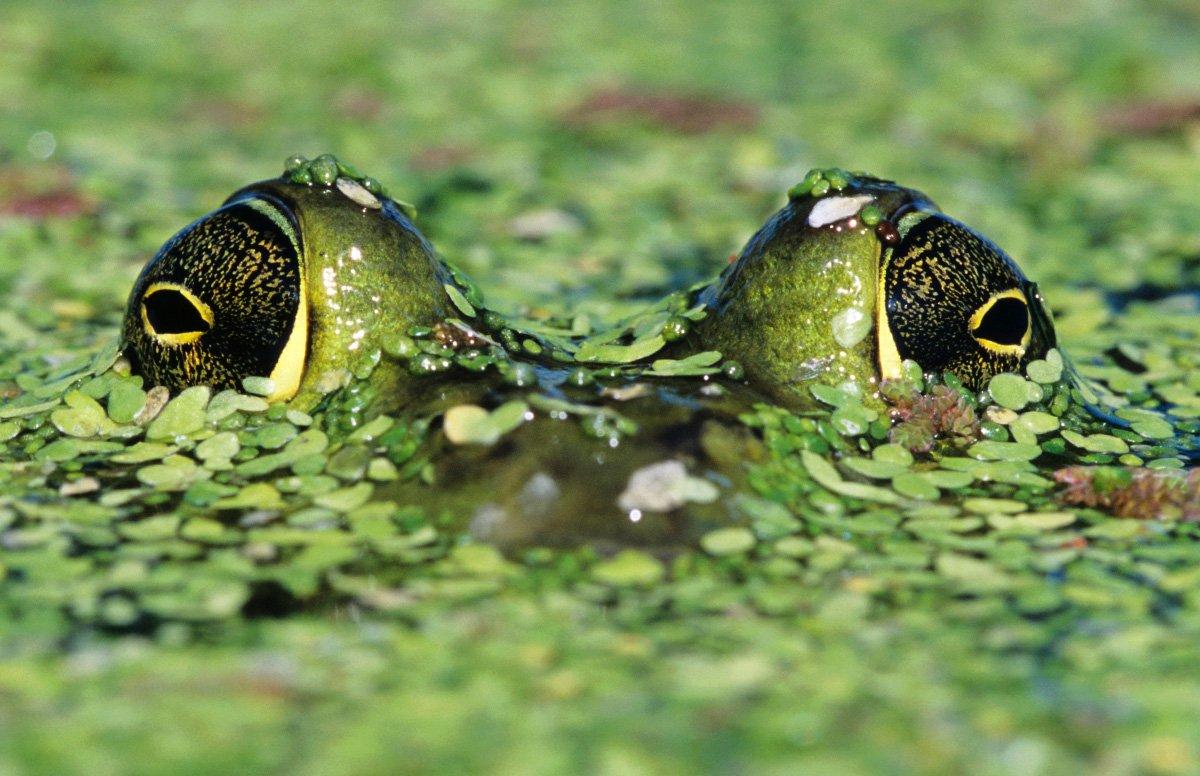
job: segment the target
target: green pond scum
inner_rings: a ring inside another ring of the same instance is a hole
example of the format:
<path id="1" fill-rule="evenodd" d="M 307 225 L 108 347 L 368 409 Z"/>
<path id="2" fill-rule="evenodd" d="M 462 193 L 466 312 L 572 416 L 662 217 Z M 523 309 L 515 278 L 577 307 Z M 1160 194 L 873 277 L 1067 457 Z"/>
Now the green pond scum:
<path id="1" fill-rule="evenodd" d="M 45 7 L 19 0 L 0 9 L 0 334 L 0 773 L 1035 773 L 1200 773 L 1200 234 L 1194 7 L 986 5 L 964 15 L 936 2 L 853 20 L 840 3 L 599 4 L 558 9 L 515 3 L 364 5 L 352 20 L 321 4 L 243 10 L 251 24 L 230 26 L 202 7 L 171 25 L 156 5 Z"/>

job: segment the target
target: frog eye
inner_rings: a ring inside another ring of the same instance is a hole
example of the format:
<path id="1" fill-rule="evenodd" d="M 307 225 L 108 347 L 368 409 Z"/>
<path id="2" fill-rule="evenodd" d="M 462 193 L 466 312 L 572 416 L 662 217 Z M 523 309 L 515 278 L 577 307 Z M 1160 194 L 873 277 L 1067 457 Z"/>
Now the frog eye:
<path id="1" fill-rule="evenodd" d="M 145 332 L 165 345 L 185 344 L 196 340 L 211 329 L 214 319 L 210 308 L 185 287 L 168 283 L 155 283 L 148 287 L 141 297 L 141 314 Z"/>
<path id="2" fill-rule="evenodd" d="M 231 203 L 189 225 L 166 244 L 142 272 L 132 292 L 124 326 L 127 353 L 148 382 L 175 389 L 203 383 L 217 388 L 239 387 L 245 376 L 268 376 L 276 383 L 272 399 L 286 399 L 297 391 L 304 368 L 308 338 L 308 314 L 300 237 L 288 207 L 272 199 L 258 195 Z"/>
<path id="3" fill-rule="evenodd" d="M 1022 355 L 1029 342 L 1031 334 L 1031 321 L 1028 302 L 1023 291 L 1014 288 L 996 293 L 972 314 L 969 323 L 970 333 L 983 348 L 996 352 Z"/>
<path id="4" fill-rule="evenodd" d="M 879 289 L 878 320 L 880 373 L 885 378 L 899 377 L 901 360 L 913 359 L 927 371 L 952 371 L 967 385 L 979 389 L 996 373 L 1017 370 L 1028 360 L 1046 351 L 1045 334 L 1037 330 L 1028 289 L 1032 287 L 1011 259 L 992 243 L 960 223 L 941 214 L 913 215 L 898 244 L 883 256 Z"/>

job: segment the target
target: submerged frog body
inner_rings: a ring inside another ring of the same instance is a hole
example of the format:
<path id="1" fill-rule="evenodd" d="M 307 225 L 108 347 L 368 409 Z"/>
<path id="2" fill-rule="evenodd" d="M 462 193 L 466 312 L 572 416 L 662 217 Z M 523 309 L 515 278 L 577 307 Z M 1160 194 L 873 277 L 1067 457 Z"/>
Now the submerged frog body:
<path id="1" fill-rule="evenodd" d="M 270 399 L 362 418 L 383 412 L 444 423 L 424 441 L 429 463 L 423 476 L 397 483 L 394 496 L 444 512 L 479 538 L 509 547 L 589 543 L 669 546 L 688 542 L 702 530 L 739 520 L 737 501 L 748 463 L 761 456 L 761 443 L 736 418 L 759 401 L 769 401 L 799 411 L 811 406 L 812 384 L 839 385 L 876 403 L 879 381 L 899 377 L 906 359 L 929 371 L 951 371 L 976 390 L 996 373 L 1015 370 L 1054 347 L 1054 334 L 1038 290 L 997 246 L 941 212 L 922 194 L 885 180 L 833 170 L 811 172 L 719 278 L 708 285 L 676 292 L 638 316 L 601 332 L 576 333 L 549 321 L 515 322 L 487 308 L 471 281 L 440 258 L 412 223 L 412 210 L 388 197 L 377 183 L 327 155 L 311 162 L 295 157 L 282 177 L 248 186 L 169 240 L 140 275 L 131 293 L 123 331 L 125 353 L 147 381 L 176 390 L 194 384 L 239 388 L 247 378 L 266 377 Z"/>

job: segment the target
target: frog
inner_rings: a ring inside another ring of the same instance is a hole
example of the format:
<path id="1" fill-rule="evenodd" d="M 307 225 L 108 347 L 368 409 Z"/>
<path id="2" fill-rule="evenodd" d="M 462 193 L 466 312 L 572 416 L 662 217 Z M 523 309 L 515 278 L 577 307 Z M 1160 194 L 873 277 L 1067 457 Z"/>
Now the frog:
<path id="1" fill-rule="evenodd" d="M 383 490 L 387 498 L 435 510 L 474 538 L 510 550 L 539 546 L 649 547 L 666 551 L 693 543 L 705 531 L 743 521 L 748 467 L 765 456 L 762 439 L 741 420 L 753 407 L 772 406 L 801 415 L 814 409 L 814 385 L 856 394 L 866 407 L 883 408 L 881 388 L 909 370 L 952 374 L 964 390 L 981 390 L 996 373 L 1018 371 L 1057 346 L 1054 327 L 1041 291 L 1000 247 L 943 211 L 922 192 L 880 177 L 833 168 L 813 170 L 788 192 L 787 202 L 752 235 L 736 258 L 710 281 L 673 291 L 634 316 L 597 331 L 575 332 L 569 318 L 526 319 L 489 307 L 479 285 L 436 250 L 415 225 L 415 210 L 349 164 L 328 155 L 289 158 L 281 176 L 249 184 L 167 240 L 132 284 L 122 328 L 121 349 L 145 382 L 177 391 L 196 385 L 237 389 L 255 381 L 269 401 L 324 415 L 350 431 L 385 413 L 420 428 L 424 467 Z"/>

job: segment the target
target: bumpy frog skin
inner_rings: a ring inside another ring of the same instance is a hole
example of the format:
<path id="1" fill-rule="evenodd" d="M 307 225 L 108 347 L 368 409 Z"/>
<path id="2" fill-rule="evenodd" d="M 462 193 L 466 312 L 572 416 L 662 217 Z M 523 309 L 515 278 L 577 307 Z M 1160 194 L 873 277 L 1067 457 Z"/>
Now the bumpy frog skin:
<path id="1" fill-rule="evenodd" d="M 634 320 L 592 336 L 571 336 L 552 326 L 518 325 L 487 309 L 470 281 L 439 258 L 411 221 L 412 209 L 387 197 L 376 182 L 327 155 L 311 162 L 293 157 L 284 176 L 248 186 L 169 240 L 142 272 L 130 295 L 123 336 L 126 354 L 148 382 L 176 390 L 196 384 L 239 388 L 248 377 L 270 377 L 270 398 L 304 408 L 357 413 L 353 422 L 380 411 L 430 419 L 462 403 L 540 408 L 496 446 L 451 445 L 441 433 L 430 441 L 433 487 L 412 481 L 397 486 L 400 496 L 458 513 L 475 536 L 507 546 L 595 543 L 670 545 L 730 519 L 728 499 L 693 498 L 653 505 L 655 488 L 681 486 L 678 471 L 654 467 L 675 460 L 735 491 L 759 443 L 735 417 L 763 397 L 796 410 L 811 406 L 812 383 L 851 384 L 869 398 L 880 380 L 899 376 L 905 359 L 929 371 L 951 371 L 977 390 L 995 373 L 1019 369 L 1054 346 L 1054 333 L 1036 288 L 996 245 L 941 213 L 925 195 L 880 179 L 833 170 L 811 172 L 718 279 L 704 286 L 677 292 Z M 562 423 L 572 413 L 586 423 Z"/>

